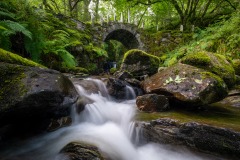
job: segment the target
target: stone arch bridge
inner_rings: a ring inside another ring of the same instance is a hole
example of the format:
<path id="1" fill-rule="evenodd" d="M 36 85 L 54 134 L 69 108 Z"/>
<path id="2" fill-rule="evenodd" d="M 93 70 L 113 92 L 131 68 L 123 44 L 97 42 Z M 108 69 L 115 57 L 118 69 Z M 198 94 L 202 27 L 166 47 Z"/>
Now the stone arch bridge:
<path id="1" fill-rule="evenodd" d="M 105 22 L 101 24 L 97 24 L 90 26 L 93 37 L 94 42 L 96 42 L 96 44 L 103 42 L 106 42 L 110 40 L 116 40 L 120 42 L 128 49 L 139 49 L 144 50 L 144 44 L 142 40 L 141 39 L 141 31 L 136 25 L 127 23 L 113 22 Z M 77 24 L 77 28 L 80 29 L 85 29 L 86 27 L 87 26 L 83 23 L 78 21 Z"/>

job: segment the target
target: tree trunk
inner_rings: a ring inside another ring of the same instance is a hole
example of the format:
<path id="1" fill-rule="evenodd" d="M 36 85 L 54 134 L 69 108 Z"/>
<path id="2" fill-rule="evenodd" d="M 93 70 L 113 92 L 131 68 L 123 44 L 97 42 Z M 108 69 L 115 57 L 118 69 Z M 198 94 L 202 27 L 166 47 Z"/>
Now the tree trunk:
<path id="1" fill-rule="evenodd" d="M 98 21 L 99 17 L 98 10 L 99 12 L 99 0 L 96 0 L 95 14 L 95 21 Z"/>
<path id="2" fill-rule="evenodd" d="M 89 8 L 88 8 L 91 1 L 92 0 L 84 0 L 84 15 L 83 20 L 85 21 L 89 21 L 90 19 L 90 17 Z"/>

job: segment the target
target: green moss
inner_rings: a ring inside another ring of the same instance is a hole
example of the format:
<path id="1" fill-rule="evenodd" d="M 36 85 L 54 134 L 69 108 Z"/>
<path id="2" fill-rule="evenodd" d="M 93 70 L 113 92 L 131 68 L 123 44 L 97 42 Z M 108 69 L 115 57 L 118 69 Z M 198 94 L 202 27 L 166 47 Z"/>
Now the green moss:
<path id="1" fill-rule="evenodd" d="M 26 65 L 24 66 L 40 67 L 45 68 L 45 67 L 37 63 L 22 57 L 18 55 L 7 51 L 0 48 L 0 62 L 4 62 L 13 64 Z"/>
<path id="2" fill-rule="evenodd" d="M 190 54 L 181 59 L 181 62 L 187 64 L 200 68 L 204 69 L 217 75 L 224 80 L 229 87 L 233 86 L 234 85 L 236 80 L 235 76 L 235 72 L 232 66 L 223 55 L 206 52 L 202 51 L 204 52 L 199 52 Z"/>
<path id="3" fill-rule="evenodd" d="M 90 72 L 86 69 L 81 67 L 73 67 L 71 68 L 61 68 L 62 73 L 63 72 L 74 73 L 85 73 L 86 74 Z"/>
<path id="4" fill-rule="evenodd" d="M 115 68 L 111 68 L 110 71 L 111 74 L 113 74 L 118 70 Z"/>
<path id="5" fill-rule="evenodd" d="M 125 62 L 129 64 L 134 64 L 138 62 L 143 60 L 144 57 L 149 57 L 151 62 L 155 64 L 156 66 L 156 64 L 159 65 L 160 61 L 160 59 L 156 56 L 149 54 L 141 50 L 136 49 L 132 49 L 132 50 L 127 51 L 124 55 L 122 62 L 124 63 Z M 135 57 L 133 58 L 126 58 L 128 57 Z"/>
<path id="6" fill-rule="evenodd" d="M 235 71 L 236 75 L 240 75 L 240 59 L 235 59 L 231 62 L 233 62 L 233 67 Z"/>
<path id="7" fill-rule="evenodd" d="M 211 60 L 209 56 L 204 52 L 200 52 L 196 53 L 193 53 L 186 56 L 180 61 L 183 62 L 183 63 L 195 66 L 200 67 L 200 68 L 205 67 L 205 66 L 210 64 Z"/>
<path id="8" fill-rule="evenodd" d="M 1 64 L 0 69 L 0 77 L 1 75 L 0 84 L 0 89 L 1 87 L 0 94 L 0 99 L 2 106 L 0 109 L 1 110 L 6 110 L 10 109 L 8 107 L 15 102 L 17 96 L 19 98 L 23 96 L 24 96 L 27 91 L 25 85 L 21 82 L 26 76 L 24 73 L 24 68 L 21 66 L 15 65 L 11 65 Z"/>

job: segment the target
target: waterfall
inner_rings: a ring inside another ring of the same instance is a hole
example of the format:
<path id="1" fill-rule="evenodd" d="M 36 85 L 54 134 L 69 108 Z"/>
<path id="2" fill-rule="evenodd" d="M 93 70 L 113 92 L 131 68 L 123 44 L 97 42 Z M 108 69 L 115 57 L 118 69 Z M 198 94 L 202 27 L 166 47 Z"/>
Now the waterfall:
<path id="1" fill-rule="evenodd" d="M 201 158 L 185 150 L 185 151 L 169 149 L 159 144 L 148 144 L 139 146 L 141 133 L 139 128 L 134 121 L 134 117 L 136 112 L 135 100 L 126 101 L 121 103 L 117 103 L 106 97 L 102 96 L 102 93 L 107 94 L 106 88 L 103 83 L 98 80 L 92 80 L 99 84 L 99 94 L 89 94 L 80 86 L 76 84 L 76 88 L 81 96 L 85 96 L 93 100 L 94 103 L 86 105 L 84 110 L 80 113 L 74 112 L 74 107 L 72 114 L 73 123 L 71 126 L 63 128 L 40 137 L 35 138 L 17 145 L 12 146 L 11 151 L 8 150 L 0 154 L 1 159 L 13 159 L 18 158 L 22 160 L 66 160 L 58 154 L 61 149 L 70 142 L 83 141 L 88 142 L 95 145 L 112 160 L 200 160 Z M 129 94 L 133 94 L 132 90 L 129 88 Z"/>

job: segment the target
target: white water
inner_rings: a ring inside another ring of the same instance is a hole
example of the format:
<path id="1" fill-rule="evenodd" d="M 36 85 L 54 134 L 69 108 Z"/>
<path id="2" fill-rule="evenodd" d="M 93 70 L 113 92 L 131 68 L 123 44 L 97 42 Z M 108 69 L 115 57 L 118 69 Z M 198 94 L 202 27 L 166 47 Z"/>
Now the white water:
<path id="1" fill-rule="evenodd" d="M 76 86 L 80 94 L 88 97 L 96 101 L 92 104 L 86 105 L 85 110 L 79 114 L 75 112 L 72 113 L 73 122 L 72 126 L 60 129 L 45 136 L 33 139 L 18 145 L 12 147 L 12 150 L 3 153 L 1 159 L 10 159 L 14 157 L 17 157 L 22 160 L 68 160 L 58 153 L 67 144 L 74 141 L 85 141 L 94 144 L 109 157 L 113 160 L 201 160 L 206 158 L 196 156 L 188 151 L 170 148 L 157 144 L 149 144 L 141 146 L 137 146 L 130 140 L 133 139 L 135 143 L 138 143 L 140 135 L 137 135 L 141 132 L 135 132 L 140 129 L 135 127 L 134 119 L 135 111 L 135 100 L 127 101 L 120 103 L 114 102 L 105 97 L 101 96 L 101 94 L 95 94 L 87 95 L 83 88 L 80 86 Z M 136 134 L 132 135 L 134 131 Z"/>

